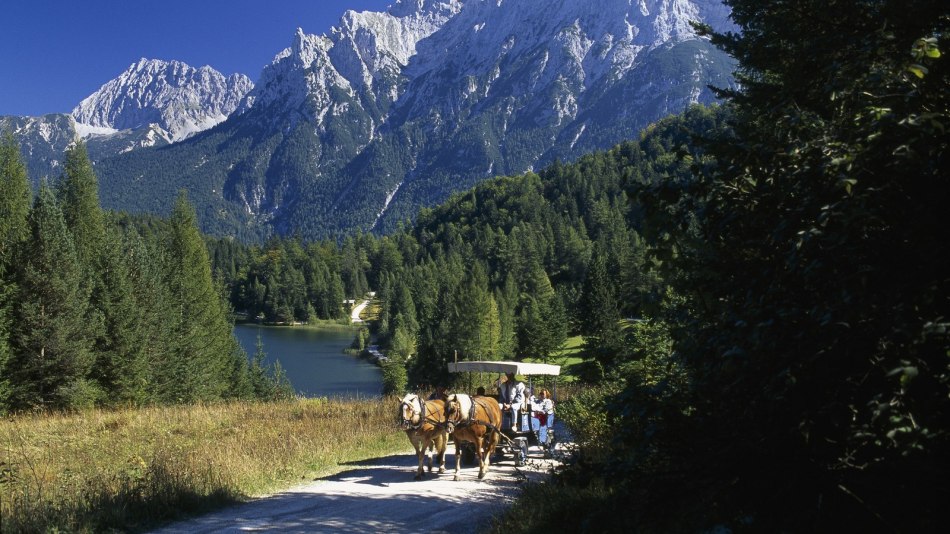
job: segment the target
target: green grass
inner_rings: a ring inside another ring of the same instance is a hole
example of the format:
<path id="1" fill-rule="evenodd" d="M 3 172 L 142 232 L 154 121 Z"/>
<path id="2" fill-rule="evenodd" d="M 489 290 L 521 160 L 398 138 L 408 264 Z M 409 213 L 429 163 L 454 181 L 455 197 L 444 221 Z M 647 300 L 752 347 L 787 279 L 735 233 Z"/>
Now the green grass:
<path id="1" fill-rule="evenodd" d="M 271 403 L 245 403 L 130 409 L 111 411 L 93 410 L 80 413 L 14 416 L 0 421 L 0 524 L 4 532 L 135 530 L 274 491 L 342 470 L 341 464 L 402 451 L 408 446 L 394 419 L 395 398 L 348 401 L 305 399 Z M 341 447 L 340 435 L 348 436 Z"/>
<path id="2" fill-rule="evenodd" d="M 546 362 L 561 366 L 560 382 L 574 382 L 577 378 L 571 374 L 571 366 L 582 363 L 583 347 L 583 338 L 580 336 L 574 336 L 567 339 L 564 345 L 550 356 Z M 533 358 L 525 358 L 526 362 L 542 363 L 541 360 Z"/>

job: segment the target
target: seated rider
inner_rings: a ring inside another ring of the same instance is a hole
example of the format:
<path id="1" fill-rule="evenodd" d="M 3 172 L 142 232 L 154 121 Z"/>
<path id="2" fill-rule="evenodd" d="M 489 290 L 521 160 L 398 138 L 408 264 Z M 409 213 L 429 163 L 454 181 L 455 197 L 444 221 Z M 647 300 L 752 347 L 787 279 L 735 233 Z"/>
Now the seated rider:
<path id="1" fill-rule="evenodd" d="M 502 384 L 501 389 L 500 402 L 503 412 L 510 414 L 512 423 L 511 430 L 518 431 L 517 423 L 520 410 L 525 398 L 525 386 L 523 382 L 516 381 L 514 372 L 506 373 L 506 381 Z"/>
<path id="2" fill-rule="evenodd" d="M 538 438 L 541 444 L 547 443 L 547 439 L 548 429 L 553 426 L 554 410 L 554 404 L 550 392 L 546 389 L 542 389 L 538 398 L 532 397 L 531 402 L 531 407 L 533 414 L 532 428 L 539 431 Z M 536 425 L 533 421 L 537 421 Z"/>

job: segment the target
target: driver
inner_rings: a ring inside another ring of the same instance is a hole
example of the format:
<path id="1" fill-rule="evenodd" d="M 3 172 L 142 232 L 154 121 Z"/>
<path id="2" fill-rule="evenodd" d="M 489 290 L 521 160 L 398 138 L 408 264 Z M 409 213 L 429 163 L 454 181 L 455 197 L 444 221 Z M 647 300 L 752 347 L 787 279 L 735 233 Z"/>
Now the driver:
<path id="1" fill-rule="evenodd" d="M 500 400 L 502 409 L 512 417 L 512 422 L 511 431 L 518 431 L 517 424 L 520 410 L 525 398 L 525 386 L 523 382 L 515 380 L 515 372 L 510 372 L 506 374 L 506 380 L 501 386 Z"/>

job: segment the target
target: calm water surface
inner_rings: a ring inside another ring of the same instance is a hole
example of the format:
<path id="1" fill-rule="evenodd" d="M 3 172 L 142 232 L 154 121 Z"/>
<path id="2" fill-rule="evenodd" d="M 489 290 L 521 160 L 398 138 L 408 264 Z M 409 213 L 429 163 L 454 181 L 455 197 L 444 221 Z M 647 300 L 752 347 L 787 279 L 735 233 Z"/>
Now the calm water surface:
<path id="1" fill-rule="evenodd" d="M 250 358 L 255 354 L 258 333 L 262 340 L 267 363 L 280 362 L 296 392 L 309 397 L 317 396 L 340 397 L 368 397 L 381 395 L 381 370 L 377 366 L 357 357 L 341 352 L 352 343 L 355 333 L 351 330 L 316 329 L 284 327 L 267 327 L 239 324 L 235 326 L 235 335 Z"/>

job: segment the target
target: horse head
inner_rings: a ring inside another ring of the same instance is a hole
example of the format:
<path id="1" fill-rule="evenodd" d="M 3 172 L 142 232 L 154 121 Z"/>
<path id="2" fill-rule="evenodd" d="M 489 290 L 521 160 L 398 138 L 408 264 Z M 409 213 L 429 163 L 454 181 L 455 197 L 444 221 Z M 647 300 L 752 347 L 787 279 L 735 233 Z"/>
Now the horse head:
<path id="1" fill-rule="evenodd" d="M 407 394 L 402 400 L 400 407 L 400 413 L 401 423 L 404 429 L 408 430 L 417 428 L 422 425 L 422 411 L 420 399 L 417 394 Z"/>
<path id="2" fill-rule="evenodd" d="M 445 402 L 445 416 L 448 433 L 453 433 L 456 427 L 467 421 L 470 415 L 472 401 L 468 395 L 460 394 L 453 394 L 448 396 Z"/>

